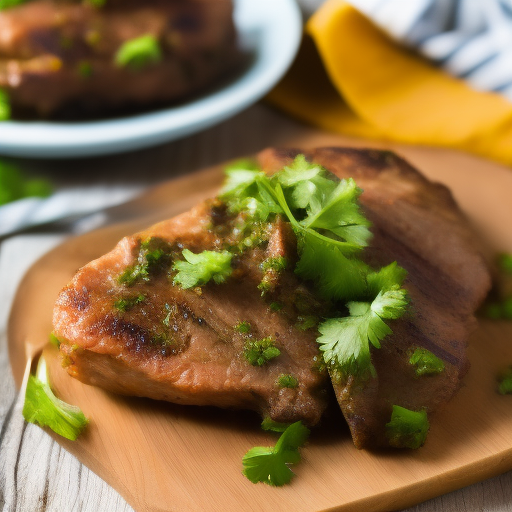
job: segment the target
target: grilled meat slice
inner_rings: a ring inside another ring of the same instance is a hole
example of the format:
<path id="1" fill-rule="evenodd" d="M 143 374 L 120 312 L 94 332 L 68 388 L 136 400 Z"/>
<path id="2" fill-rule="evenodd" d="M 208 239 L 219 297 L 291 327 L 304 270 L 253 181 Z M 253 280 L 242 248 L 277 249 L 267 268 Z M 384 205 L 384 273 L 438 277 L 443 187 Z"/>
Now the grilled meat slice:
<path id="1" fill-rule="evenodd" d="M 60 116 L 75 117 L 96 115 L 166 103 L 200 91 L 234 67 L 239 58 L 230 0 L 110 0 L 100 9 L 89 3 L 71 3 L 63 1 L 35 0 L 19 6 L 0 11 L 0 87 L 8 93 L 14 112 L 35 113 L 41 116 Z M 126 41 L 149 34 L 156 38 L 161 48 L 162 58 L 160 62 L 147 65 L 140 69 L 115 65 L 115 54 Z"/>
<path id="2" fill-rule="evenodd" d="M 227 227 L 224 214 L 215 203 L 204 203 L 188 212 L 121 241 L 113 251 L 83 267 L 59 296 L 54 312 L 54 326 L 69 373 L 82 381 L 122 394 L 142 396 L 184 404 L 252 409 L 279 422 L 303 421 L 311 425 L 318 422 L 326 405 L 327 373 L 318 369 L 319 352 L 314 331 L 304 331 L 295 326 L 298 314 L 290 301 L 277 313 L 262 296 L 257 286 L 263 278 L 262 261 L 277 256 L 285 256 L 293 260 L 294 243 L 289 242 L 294 236 L 287 224 L 278 219 L 255 240 L 255 247 L 236 258 L 233 278 L 222 284 L 210 283 L 200 289 L 185 290 L 172 284 L 167 274 L 169 262 L 185 247 L 195 252 L 222 248 L 233 231 Z M 119 277 L 136 262 L 141 250 L 141 241 L 148 241 L 152 249 L 161 249 L 169 257 L 152 269 L 149 281 L 139 279 L 131 287 L 119 282 Z M 246 344 L 269 337 L 281 354 L 261 366 L 252 366 L 244 356 Z M 314 300 L 293 274 L 293 266 L 274 282 L 273 300 L 293 296 Z M 292 375 L 297 381 L 297 387 L 281 387 L 278 382 L 281 375 Z M 236 327 L 241 321 L 251 325 L 248 333 Z M 116 301 L 126 300 L 124 311 L 115 310 Z"/>
<path id="3" fill-rule="evenodd" d="M 328 386 L 325 370 L 321 369 L 316 329 L 300 330 L 303 315 L 330 317 L 333 305 L 314 296 L 314 283 L 299 282 L 293 271 L 296 260 L 296 240 L 290 226 L 278 216 L 271 225 L 250 226 L 254 233 L 246 233 L 243 220 L 230 214 L 221 202 L 209 201 L 184 214 L 121 241 L 113 251 L 81 269 L 70 284 L 61 292 L 54 313 L 54 324 L 69 373 L 83 381 L 119 393 L 151 397 L 178 403 L 254 409 L 280 422 L 302 420 L 313 426 L 325 410 Z M 386 446 L 385 427 L 390 418 L 393 405 L 433 412 L 452 398 L 469 366 L 466 354 L 466 341 L 475 322 L 473 314 L 490 287 L 490 278 L 467 223 L 446 187 L 430 182 L 400 158 L 388 152 L 339 148 L 323 148 L 304 153 L 307 157 L 342 178 L 353 177 L 364 192 L 359 199 L 368 218 L 373 222 L 374 239 L 364 254 L 368 263 L 377 268 L 396 261 L 409 272 L 405 284 L 411 299 L 411 311 L 405 316 L 390 323 L 394 333 L 386 337 L 380 350 L 372 350 L 372 360 L 377 376 L 364 381 L 331 373 L 335 394 L 358 448 Z M 251 246 L 234 257 L 234 276 L 223 284 L 210 284 L 192 291 L 171 285 L 168 273 L 171 260 L 179 257 L 184 247 L 196 252 L 238 246 Z M 408 359 L 416 348 L 426 348 L 444 361 L 445 370 L 435 375 L 418 377 Z M 252 366 L 243 354 L 250 341 L 271 338 L 281 355 L 261 366 Z M 157 265 L 128 287 L 118 277 L 127 275 L 149 246 L 166 254 Z M 299 150 L 266 150 L 258 156 L 264 170 L 271 173 L 291 163 Z M 263 262 L 283 257 L 289 262 L 285 270 L 277 272 Z M 291 375 L 298 380 L 298 387 L 282 387 L 277 384 L 281 375 Z M 235 328 L 241 321 L 252 325 L 249 334 Z M 263 299 L 257 284 L 264 283 L 267 294 Z M 123 308 L 114 308 L 119 301 L 125 300 Z"/>
<path id="4" fill-rule="evenodd" d="M 411 299 L 411 314 L 390 323 L 393 334 L 386 337 L 380 350 L 372 350 L 372 361 L 378 376 L 362 384 L 350 377 L 346 380 L 332 379 L 338 402 L 349 425 L 355 445 L 359 448 L 386 445 L 385 424 L 390 420 L 392 405 L 398 405 L 414 410 L 435 411 L 454 395 L 469 367 L 466 351 L 468 337 L 475 324 L 474 313 L 490 288 L 490 277 L 482 257 L 476 247 L 473 234 L 447 188 L 429 181 L 403 160 L 390 152 L 341 148 L 321 148 L 305 153 L 307 159 L 323 166 L 340 178 L 352 177 L 364 191 L 360 198 L 365 213 L 372 223 L 374 236 L 369 249 L 365 253 L 368 262 L 377 268 L 395 261 L 409 272 L 405 284 Z M 437 375 L 417 377 L 409 361 L 411 350 L 423 346 L 444 361 L 446 370 Z M 300 151 L 271 149 L 260 154 L 260 162 L 266 172 L 273 172 L 289 164 Z"/>

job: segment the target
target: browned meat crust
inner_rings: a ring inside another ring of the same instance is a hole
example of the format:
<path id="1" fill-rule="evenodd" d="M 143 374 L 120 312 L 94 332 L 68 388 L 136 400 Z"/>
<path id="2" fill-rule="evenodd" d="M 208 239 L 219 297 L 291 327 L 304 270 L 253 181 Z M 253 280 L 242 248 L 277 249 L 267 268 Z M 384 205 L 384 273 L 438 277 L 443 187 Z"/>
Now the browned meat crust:
<path id="1" fill-rule="evenodd" d="M 430 182 L 402 159 L 390 152 L 344 148 L 321 148 L 304 153 L 309 160 L 320 164 L 341 178 L 353 177 L 364 191 L 360 198 L 364 211 L 373 224 L 374 237 L 366 253 L 369 263 L 379 266 L 396 261 L 409 272 L 405 285 L 411 297 L 412 310 L 407 317 L 392 322 L 393 335 L 385 339 L 382 348 L 372 352 L 372 360 L 378 376 L 362 386 L 351 381 L 334 383 L 337 399 L 351 430 L 355 445 L 360 448 L 387 444 L 384 425 L 389 421 L 393 404 L 416 410 L 435 411 L 454 395 L 469 367 L 466 351 L 468 337 L 475 325 L 474 312 L 485 297 L 490 287 L 489 273 L 481 255 L 477 249 L 472 231 L 448 189 L 442 185 Z M 418 378 L 408 361 L 413 347 L 425 347 L 446 362 L 446 370 L 438 375 Z M 269 150 L 259 156 L 265 170 L 272 172 L 291 162 L 299 150 Z"/>
<path id="2" fill-rule="evenodd" d="M 231 0 L 108 0 L 102 8 L 96 8 L 86 3 L 74 3 L 46 0 L 35 0 L 20 6 L 0 11 L 0 87 L 8 93 L 15 112 L 35 112 L 41 116 L 60 115 L 65 116 L 96 115 L 128 108 L 162 104 L 201 90 L 231 69 L 238 60 Z M 114 55 L 125 41 L 147 34 L 153 35 L 159 42 L 163 52 L 163 61 L 140 70 L 119 67 L 114 64 Z"/>

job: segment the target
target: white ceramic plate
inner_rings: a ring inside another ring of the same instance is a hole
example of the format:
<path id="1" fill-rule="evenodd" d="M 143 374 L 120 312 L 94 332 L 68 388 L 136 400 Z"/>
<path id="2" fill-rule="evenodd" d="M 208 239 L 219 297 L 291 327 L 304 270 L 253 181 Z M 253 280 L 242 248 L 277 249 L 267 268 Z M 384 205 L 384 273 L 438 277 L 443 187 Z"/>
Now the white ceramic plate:
<path id="1" fill-rule="evenodd" d="M 254 59 L 244 73 L 240 75 L 221 89 L 182 105 L 131 117 L 78 123 L 36 122 L 22 122 L 10 121 L 0 123 L 0 154 L 25 157 L 56 158 L 90 156 L 134 150 L 180 138 L 209 127 L 234 115 L 258 100 L 274 86 L 289 67 L 298 49 L 302 31 L 302 19 L 296 0 L 235 0 L 235 21 L 242 47 L 254 55 Z"/>

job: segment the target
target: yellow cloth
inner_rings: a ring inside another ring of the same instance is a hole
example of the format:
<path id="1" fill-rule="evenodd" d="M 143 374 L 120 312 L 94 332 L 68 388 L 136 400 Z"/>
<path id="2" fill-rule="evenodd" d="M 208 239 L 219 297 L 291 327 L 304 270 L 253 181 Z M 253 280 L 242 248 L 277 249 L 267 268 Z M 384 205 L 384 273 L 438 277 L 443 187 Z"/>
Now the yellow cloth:
<path id="1" fill-rule="evenodd" d="M 297 59 L 287 75 L 269 95 L 270 102 L 303 120 L 325 129 L 356 136 L 386 139 L 414 144 L 445 146 L 465 150 L 512 165 L 512 103 L 497 94 L 473 90 L 462 81 L 449 76 L 420 57 L 392 41 L 359 12 L 341 0 L 328 0 L 308 22 L 306 32 L 312 39 L 305 37 Z"/>

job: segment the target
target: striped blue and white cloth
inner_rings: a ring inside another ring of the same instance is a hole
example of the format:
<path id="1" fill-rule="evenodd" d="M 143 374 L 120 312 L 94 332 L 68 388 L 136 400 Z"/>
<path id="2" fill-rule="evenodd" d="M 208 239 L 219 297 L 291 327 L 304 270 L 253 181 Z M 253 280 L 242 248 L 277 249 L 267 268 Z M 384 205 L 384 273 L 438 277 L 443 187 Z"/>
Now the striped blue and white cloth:
<path id="1" fill-rule="evenodd" d="M 395 39 L 415 49 L 451 74 L 467 80 L 475 89 L 499 92 L 512 101 L 512 0 L 347 0 L 354 6 Z"/>

